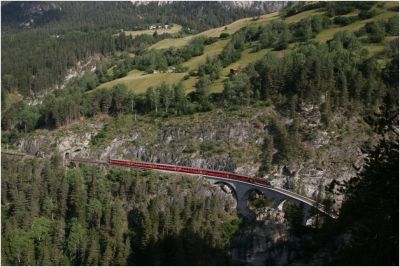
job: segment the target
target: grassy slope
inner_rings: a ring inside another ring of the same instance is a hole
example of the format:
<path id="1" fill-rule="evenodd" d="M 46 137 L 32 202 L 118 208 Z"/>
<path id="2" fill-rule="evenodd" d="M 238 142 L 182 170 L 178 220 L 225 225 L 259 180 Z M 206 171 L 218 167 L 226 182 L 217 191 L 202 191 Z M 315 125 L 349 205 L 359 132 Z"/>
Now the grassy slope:
<path id="1" fill-rule="evenodd" d="M 128 88 L 138 93 L 145 92 L 149 86 L 155 86 L 164 81 L 168 84 L 175 84 L 182 80 L 184 76 L 191 70 L 195 70 L 199 65 L 205 62 L 207 57 L 212 57 L 218 55 L 230 40 L 220 40 L 206 47 L 203 55 L 191 59 L 183 64 L 185 66 L 189 68 L 187 73 L 168 73 L 146 74 L 136 70 L 132 71 L 125 77 L 103 84 L 98 87 L 111 87 L 116 84 L 121 83 L 125 84 Z M 213 37 L 219 36 L 221 32 L 227 32 L 231 34 L 243 27 L 252 23 L 260 24 L 264 24 L 274 19 L 279 19 L 278 12 L 273 13 L 261 16 L 260 19 L 255 21 L 251 18 L 247 18 L 236 21 L 226 26 L 226 31 L 225 26 L 208 30 L 197 35 L 174 39 L 165 39 L 155 44 L 151 47 L 156 49 L 165 48 L 172 46 L 181 47 L 188 43 L 194 36 L 203 35 Z M 398 2 L 387 2 L 385 5 L 385 12 L 369 19 L 357 21 L 355 23 L 342 27 L 335 27 L 325 30 L 318 34 L 314 40 L 320 42 L 325 42 L 333 37 L 335 33 L 346 30 L 353 31 L 357 31 L 367 23 L 374 20 L 386 19 L 399 13 L 391 9 L 398 6 Z M 250 63 L 260 59 L 272 49 L 264 49 L 254 53 L 251 52 L 251 46 L 244 50 L 241 57 L 238 61 L 223 69 L 221 78 L 213 82 L 212 92 L 221 92 L 223 89 L 223 82 L 227 77 L 231 68 L 244 68 Z M 287 23 L 295 23 L 304 18 L 323 13 L 322 11 L 317 9 L 305 11 L 285 19 Z M 198 79 L 197 77 L 192 77 L 183 81 L 187 92 L 191 92 Z M 377 53 L 383 50 L 385 44 L 368 44 L 367 47 L 371 53 Z M 283 51 L 275 52 L 282 56 L 286 52 L 296 46 L 296 43 L 292 43 L 289 48 Z M 387 41 L 392 37 L 386 37 Z M 352 15 L 357 15 L 354 11 Z"/>
<path id="2" fill-rule="evenodd" d="M 127 76 L 100 85 L 99 88 L 109 88 L 117 84 L 124 84 L 131 90 L 133 90 L 137 93 L 145 92 L 149 86 L 154 86 L 159 85 L 163 80 L 168 84 L 178 84 L 189 71 L 197 68 L 201 64 L 205 62 L 207 57 L 210 57 L 218 55 L 228 43 L 229 39 L 225 40 L 220 40 L 206 47 L 203 55 L 191 59 L 183 64 L 185 66 L 189 68 L 188 72 L 184 73 L 168 73 L 146 74 L 143 72 L 136 70 L 129 72 Z M 169 46 L 181 47 L 187 44 L 194 36 L 203 35 L 211 37 L 218 37 L 221 32 L 227 32 L 231 34 L 250 23 L 263 24 L 274 18 L 278 18 L 278 12 L 273 13 L 261 16 L 256 22 L 251 18 L 247 18 L 236 21 L 226 26 L 228 30 L 225 30 L 225 26 L 219 28 L 211 29 L 196 35 L 173 39 L 166 39 L 161 41 L 149 48 L 153 48 L 157 49 L 171 47 Z M 195 77 L 191 77 L 187 80 L 183 81 L 184 85 L 188 92 L 192 91 L 194 86 L 198 79 Z"/>
<path id="3" fill-rule="evenodd" d="M 191 69 L 192 70 L 197 69 L 198 66 L 206 61 L 207 57 L 212 57 L 216 56 L 221 53 L 224 47 L 229 43 L 229 39 L 225 40 L 220 40 L 206 47 L 204 51 L 203 55 L 202 55 L 192 58 L 183 64 L 183 66 L 188 67 L 190 72 Z"/>
<path id="4" fill-rule="evenodd" d="M 398 12 L 390 11 L 385 11 L 385 12 L 374 17 L 369 19 L 361 20 L 355 22 L 349 25 L 341 27 L 334 27 L 321 32 L 316 36 L 316 40 L 320 42 L 325 42 L 333 38 L 334 34 L 340 31 L 344 31 L 346 30 L 350 31 L 355 32 L 362 28 L 364 26 L 369 22 L 376 20 L 385 20 L 397 14 L 398 14 Z"/>
<path id="5" fill-rule="evenodd" d="M 212 88 L 211 87 L 211 92 L 222 92 L 224 85 L 224 81 L 227 77 L 229 75 L 231 67 L 232 68 L 239 68 L 244 69 L 247 65 L 260 59 L 268 53 L 272 49 L 263 49 L 259 51 L 255 52 L 252 52 L 252 48 L 246 48 L 242 53 L 241 58 L 237 61 L 231 64 L 222 70 L 220 78 L 214 82 Z"/>
<path id="6" fill-rule="evenodd" d="M 186 74 L 184 73 L 164 73 L 146 74 L 145 72 L 134 70 L 130 72 L 129 71 L 128 75 L 122 78 L 111 81 L 103 84 L 98 87 L 101 88 L 109 88 L 117 84 L 125 84 L 130 90 L 134 90 L 137 93 L 142 93 L 146 91 L 148 87 L 153 86 L 159 85 L 163 81 L 171 85 L 180 81 Z"/>
<path id="7" fill-rule="evenodd" d="M 132 35 L 130 36 L 134 37 L 138 35 L 144 34 L 153 35 L 155 31 L 156 32 L 159 34 L 169 33 L 171 34 L 179 32 L 182 28 L 182 26 L 177 24 L 174 24 L 172 28 L 168 29 L 163 29 L 149 30 L 131 31 L 125 31 L 123 32 L 127 35 Z"/>
<path id="8" fill-rule="evenodd" d="M 3 104 L 4 104 L 4 108 L 3 106 L 2 108 L 4 111 L 11 107 L 14 104 L 18 102 L 24 98 L 19 94 L 17 93 L 8 93 L 10 94 L 6 94 Z"/>
<path id="9" fill-rule="evenodd" d="M 201 35 L 209 37 L 218 37 L 221 33 L 225 32 L 231 34 L 237 31 L 241 28 L 252 23 L 262 24 L 273 19 L 278 18 L 278 11 L 273 13 L 267 14 L 262 16 L 257 20 L 255 21 L 251 18 L 246 18 L 238 20 L 228 25 L 217 28 L 214 28 L 192 36 L 187 36 L 183 38 L 175 39 L 165 39 L 151 46 L 150 48 L 160 49 L 167 48 L 172 46 L 177 47 L 181 47 L 187 44 L 193 38 Z M 225 29 L 226 26 L 226 31 Z"/>

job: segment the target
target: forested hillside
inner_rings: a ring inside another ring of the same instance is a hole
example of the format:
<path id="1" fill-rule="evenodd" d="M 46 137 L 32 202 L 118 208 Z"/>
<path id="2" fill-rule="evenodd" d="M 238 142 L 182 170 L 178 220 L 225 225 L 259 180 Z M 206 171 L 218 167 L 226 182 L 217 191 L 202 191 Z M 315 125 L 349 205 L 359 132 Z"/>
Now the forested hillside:
<path id="1" fill-rule="evenodd" d="M 229 238 L 238 227 L 239 221 L 237 217 L 223 193 L 219 189 L 187 177 L 168 177 L 147 171 L 109 170 L 85 166 L 69 169 L 64 168 L 60 156 L 46 160 L 28 159 L 17 160 L 3 155 L 2 163 L 2 265 L 9 265 L 224 265 L 229 264 L 230 260 L 227 252 Z"/>
<path id="2" fill-rule="evenodd" d="M 298 18 L 294 22 L 286 23 L 292 17 L 293 9 L 282 11 L 283 20 L 272 17 L 264 25 L 250 24 L 231 35 L 222 34 L 218 37 L 200 35 L 192 38 L 184 47 L 161 49 L 144 49 L 133 57 L 128 52 L 116 58 L 104 60 L 98 64 L 95 71 L 86 73 L 82 78 L 72 81 L 66 89 L 46 96 L 41 105 L 27 106 L 23 101 L 19 101 L 3 112 L 2 119 L 3 130 L 10 130 L 14 133 L 31 131 L 38 128 L 52 128 L 64 125 L 82 116 L 92 117 L 98 114 L 109 114 L 114 116 L 125 113 L 150 114 L 157 116 L 173 116 L 211 110 L 216 106 L 250 105 L 260 102 L 273 103 L 282 110 L 296 112 L 301 103 L 311 103 L 320 107 L 324 123 L 328 126 L 332 112 L 341 109 L 349 116 L 356 114 L 367 116 L 377 111 L 382 104 L 396 106 L 398 79 L 396 74 L 398 69 L 398 13 L 393 11 L 393 6 L 370 3 L 361 5 L 348 4 L 348 13 L 359 11 L 351 20 L 361 22 L 356 31 L 342 30 L 336 13 L 342 12 L 339 5 L 313 4 L 311 11 L 315 14 L 306 18 Z M 114 85 L 110 90 L 106 87 L 96 88 L 99 84 L 131 75 L 144 76 L 144 81 L 157 82 L 143 93 L 135 93 L 135 81 L 129 91 L 124 83 Z M 234 75 L 223 75 L 236 62 L 252 53 L 242 55 L 246 49 L 253 52 L 266 51 Z M 157 35 L 131 38 L 120 34 L 116 41 L 120 50 L 124 51 L 139 38 L 152 42 L 159 39 Z M 223 42 L 227 37 L 228 42 L 218 55 L 203 57 L 208 47 Z M 111 44 L 101 39 L 90 38 L 88 42 L 100 47 Z M 324 43 L 317 38 L 330 31 L 333 38 Z M 185 63 L 200 57 L 204 59 L 189 69 Z M 3 79 L 9 79 L 3 85 L 5 93 L 12 80 L 9 75 L 3 75 Z M 182 77 L 174 83 L 168 82 L 171 77 Z M 58 64 L 63 69 L 63 60 L 53 61 Z M 380 51 L 370 52 L 378 44 Z M 46 72 L 53 80 L 55 75 Z M 369 19 L 363 17 L 367 11 Z M 383 19 L 372 19 L 375 15 Z"/>
<path id="3" fill-rule="evenodd" d="M 195 33 L 210 28 L 223 25 L 243 17 L 258 15 L 266 10 L 256 10 L 224 5 L 217 2 L 174 2 L 166 4 L 156 2 L 143 3 L 137 2 L 9 2 L 2 5 L 2 95 L 4 100 L 5 94 L 13 92 L 28 96 L 40 93 L 55 86 L 61 82 L 65 76 L 68 69 L 74 67 L 78 62 L 96 54 L 111 55 L 115 52 L 129 50 L 133 51 L 147 44 L 151 44 L 170 35 L 155 37 L 142 36 L 120 40 L 112 35 L 123 29 L 128 30 L 146 29 L 153 23 L 176 23 L 184 26 L 181 35 Z M 271 5 L 271 10 L 275 10 L 282 4 Z"/>

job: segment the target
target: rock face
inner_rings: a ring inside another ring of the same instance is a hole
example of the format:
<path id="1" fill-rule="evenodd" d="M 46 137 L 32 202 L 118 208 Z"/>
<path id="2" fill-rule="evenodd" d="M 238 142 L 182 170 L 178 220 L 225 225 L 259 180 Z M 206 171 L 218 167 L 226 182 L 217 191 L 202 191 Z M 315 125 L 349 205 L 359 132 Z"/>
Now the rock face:
<path id="1" fill-rule="evenodd" d="M 262 14 L 274 12 L 279 10 L 287 5 L 288 1 L 217 1 L 222 7 L 228 9 L 232 8 L 252 10 L 256 10 Z M 133 5 L 137 6 L 144 5 L 148 5 L 152 1 L 132 1 Z M 159 6 L 174 4 L 175 1 L 158 1 L 157 4 Z"/>
<path id="2" fill-rule="evenodd" d="M 21 140 L 16 144 L 22 151 L 34 154 L 38 151 L 49 153 L 55 149 L 64 156 L 68 153 L 70 157 L 83 157 L 104 160 L 111 158 L 135 159 L 141 161 L 162 163 L 234 172 L 255 177 L 260 165 L 261 144 L 259 140 L 267 133 L 267 124 L 263 127 L 259 126 L 259 117 L 268 114 L 269 110 L 257 109 L 245 111 L 252 116 L 238 116 L 217 110 L 213 112 L 199 116 L 153 123 L 143 123 L 137 126 L 133 125 L 124 132 L 112 135 L 112 139 L 101 141 L 99 145 L 93 146 L 93 139 L 98 139 L 105 130 L 104 125 L 112 123 L 111 119 L 105 123 L 96 122 L 91 124 L 78 121 L 66 129 L 60 129 L 54 132 L 45 132 L 29 139 Z M 362 165 L 364 156 L 360 148 L 364 140 L 350 135 L 351 129 L 318 130 L 320 126 L 319 118 L 321 114 L 312 107 L 304 107 L 303 118 L 303 131 L 309 131 L 313 133 L 313 138 L 303 143 L 311 152 L 311 159 L 299 158 L 289 164 L 281 166 L 275 164 L 274 171 L 269 174 L 268 178 L 273 185 L 289 189 L 314 199 L 326 199 L 325 187 L 335 180 L 339 182 L 347 180 L 354 176 Z M 338 116 L 333 123 L 357 129 L 357 123 L 356 119 L 347 122 Z M 342 196 L 335 196 L 335 209 L 341 206 Z M 290 123 L 290 118 L 282 117 L 281 121 Z M 308 122 L 315 122 L 317 126 L 310 126 Z"/>
<path id="3" fill-rule="evenodd" d="M 9 16 L 16 13 L 18 14 L 18 21 L 20 22 L 19 26 L 23 28 L 30 28 L 36 25 L 36 21 L 40 21 L 43 22 L 43 17 L 50 13 L 54 16 L 58 16 L 61 12 L 61 8 L 59 4 L 55 2 L 49 2 L 27 1 L 20 2 L 8 1 L 2 1 L 2 8 L 4 11 L 6 24 L 10 20 Z"/>
<path id="4" fill-rule="evenodd" d="M 277 11 L 281 9 L 285 6 L 287 5 L 288 1 L 230 1 L 224 2 L 223 0 L 222 4 L 227 8 L 236 7 L 234 8 L 249 9 L 256 10 L 263 14 Z"/>
<path id="5" fill-rule="evenodd" d="M 238 161 L 230 155 L 229 149 L 224 149 L 230 145 L 235 145 L 244 149 L 250 146 L 254 146 L 254 140 L 258 135 L 262 134 L 262 129 L 257 132 L 253 132 L 253 125 L 247 122 L 232 122 L 225 126 L 221 125 L 216 126 L 213 123 L 178 125 L 162 127 L 151 135 L 141 129 L 135 129 L 126 135 L 114 139 L 107 147 L 99 149 L 93 153 L 103 159 L 110 157 L 122 157 L 135 158 L 143 161 L 152 162 L 157 162 L 187 166 L 199 168 L 203 168 L 227 171 L 234 171 L 242 167 L 242 173 L 248 173 L 249 168 L 245 168 L 247 164 L 239 166 Z"/>
<path id="6" fill-rule="evenodd" d="M 60 129 L 58 133 L 52 132 L 46 132 L 38 133 L 34 136 L 30 138 L 17 141 L 14 145 L 22 152 L 34 155 L 40 151 L 48 155 L 56 152 L 64 158 L 68 153 L 69 157 L 86 158 L 90 158 L 90 142 L 93 137 L 98 131 L 100 125 L 98 125 L 87 123 L 84 124 L 79 121 L 70 125 L 68 129 Z"/>
<path id="7" fill-rule="evenodd" d="M 266 207 L 263 211 L 258 214 L 256 218 L 257 221 L 273 221 L 279 224 L 283 224 L 287 221 L 286 220 L 284 216 L 284 212 L 272 208 Z"/>
<path id="8" fill-rule="evenodd" d="M 266 265 L 267 262 L 277 265 L 283 265 L 287 264 L 287 251 L 279 245 L 283 244 L 288 238 L 288 230 L 286 225 L 268 221 L 262 223 L 258 223 L 251 227 L 242 230 L 232 238 L 231 243 L 231 248 L 233 264 L 236 265 L 256 265 L 261 266 Z"/>

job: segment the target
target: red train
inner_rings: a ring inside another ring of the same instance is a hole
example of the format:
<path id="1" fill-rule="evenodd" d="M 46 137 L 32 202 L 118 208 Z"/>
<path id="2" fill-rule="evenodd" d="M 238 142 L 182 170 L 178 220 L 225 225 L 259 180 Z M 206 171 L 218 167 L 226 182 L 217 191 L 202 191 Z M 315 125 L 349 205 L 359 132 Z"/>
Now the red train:
<path id="1" fill-rule="evenodd" d="M 267 180 L 263 179 L 250 177 L 227 172 L 202 169 L 193 168 L 178 166 L 164 164 L 140 162 L 124 160 L 120 160 L 110 159 L 108 164 L 132 167 L 148 169 L 154 169 L 170 171 L 186 173 L 197 174 L 222 178 L 240 181 L 259 185 L 264 186 L 270 186 L 270 184 Z"/>

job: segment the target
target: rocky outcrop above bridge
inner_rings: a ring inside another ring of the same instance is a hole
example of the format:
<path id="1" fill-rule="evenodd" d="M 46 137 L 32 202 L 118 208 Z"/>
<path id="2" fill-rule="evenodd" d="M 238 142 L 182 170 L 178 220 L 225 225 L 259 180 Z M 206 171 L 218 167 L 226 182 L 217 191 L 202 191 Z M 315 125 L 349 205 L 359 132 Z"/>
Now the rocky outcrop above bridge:
<path id="1" fill-rule="evenodd" d="M 234 172 L 241 174 L 255 176 L 259 170 L 261 149 L 264 137 L 268 132 L 269 119 L 275 117 L 284 124 L 290 125 L 294 121 L 288 117 L 280 117 L 272 108 L 244 108 L 240 113 L 217 110 L 211 112 L 169 119 L 143 120 L 136 122 L 132 120 L 121 130 L 115 131 L 113 119 L 108 117 L 86 122 L 79 121 L 66 128 L 38 133 L 33 137 L 16 142 L 21 151 L 33 154 L 40 150 L 48 154 L 56 151 L 64 156 L 68 153 L 70 157 L 88 157 L 92 159 L 108 160 L 110 157 L 163 163 Z M 367 127 L 357 118 L 347 119 L 338 115 L 332 121 L 333 128 L 325 129 L 321 124 L 319 110 L 312 106 L 305 106 L 301 111 L 301 128 L 309 137 L 302 142 L 308 151 L 308 157 L 300 157 L 285 165 L 274 165 L 267 179 L 274 185 L 285 188 L 314 199 L 326 199 L 325 187 L 333 181 L 345 181 L 354 176 L 363 163 L 363 154 L 360 148 L 368 137 L 354 134 L 362 127 Z M 336 208 L 340 206 L 342 198 L 339 194 L 334 196 Z"/>

